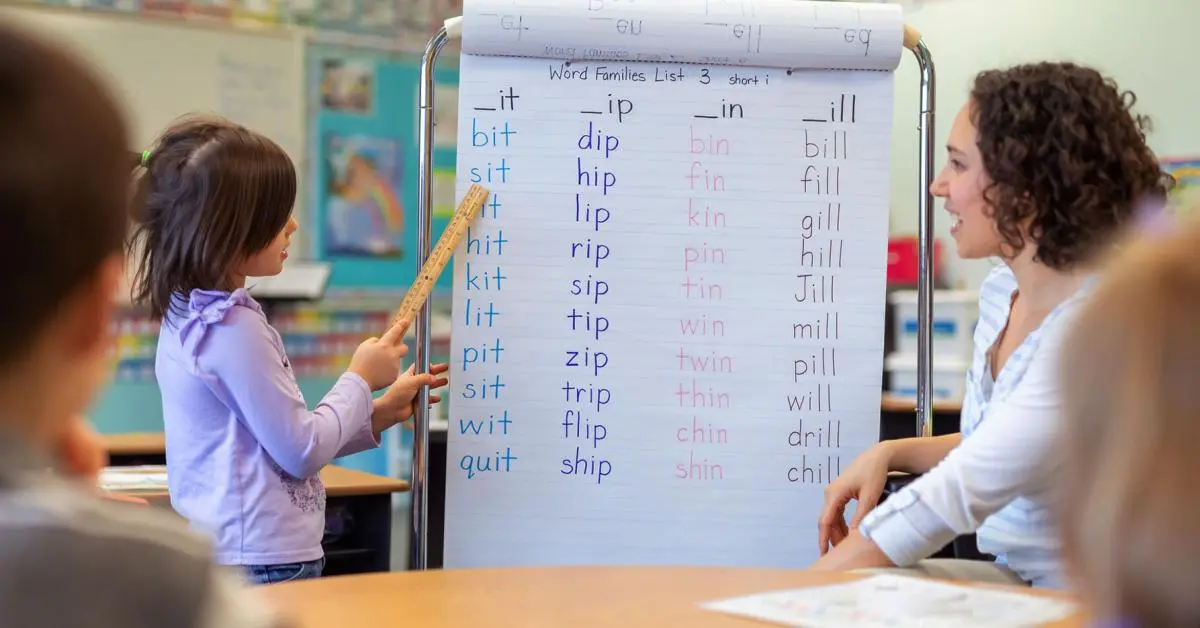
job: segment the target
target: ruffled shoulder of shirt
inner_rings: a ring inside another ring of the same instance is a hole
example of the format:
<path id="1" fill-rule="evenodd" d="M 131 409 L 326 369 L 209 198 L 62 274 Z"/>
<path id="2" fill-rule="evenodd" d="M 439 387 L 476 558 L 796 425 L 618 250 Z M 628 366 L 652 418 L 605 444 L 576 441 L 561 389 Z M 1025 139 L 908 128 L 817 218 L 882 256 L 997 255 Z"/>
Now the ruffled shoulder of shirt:
<path id="1" fill-rule="evenodd" d="M 258 313 L 262 312 L 261 307 L 244 288 L 232 292 L 204 290 L 196 289 L 189 294 L 182 320 L 196 320 L 206 324 L 220 323 L 225 320 L 231 310 L 238 306 L 250 308 Z"/>
<path id="2" fill-rule="evenodd" d="M 255 337 L 263 333 L 264 320 L 260 304 L 242 288 L 231 292 L 204 290 L 193 290 L 185 299 L 180 295 L 170 322 L 176 333 L 183 352 L 195 360 L 201 350 L 221 352 L 221 348 L 213 346 L 211 342 L 206 342 L 217 329 L 224 328 L 231 330 L 232 335 L 225 333 L 230 342 L 238 343 L 245 340 L 248 333 Z"/>

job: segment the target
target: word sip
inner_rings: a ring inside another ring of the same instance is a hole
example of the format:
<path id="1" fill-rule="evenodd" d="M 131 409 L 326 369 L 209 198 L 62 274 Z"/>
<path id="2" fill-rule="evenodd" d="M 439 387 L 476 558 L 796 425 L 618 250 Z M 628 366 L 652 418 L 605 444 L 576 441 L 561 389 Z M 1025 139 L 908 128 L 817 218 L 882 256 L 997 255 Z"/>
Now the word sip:
<path id="1" fill-rule="evenodd" d="M 607 195 L 609 189 L 615 185 L 617 180 L 615 174 L 610 171 L 601 171 L 598 166 L 593 166 L 590 171 L 586 171 L 581 158 L 577 158 L 577 184 L 582 186 L 597 187 L 602 187 L 602 195 Z"/>
<path id="2" fill-rule="evenodd" d="M 595 150 L 604 152 L 604 157 L 607 158 L 618 149 L 620 142 L 618 137 L 604 133 L 601 129 L 595 128 L 592 122 L 588 122 L 588 132 L 581 135 L 577 143 L 578 148 L 582 150 Z"/>
<path id="3" fill-rule="evenodd" d="M 603 207 L 598 207 L 594 208 L 588 203 L 582 201 L 580 194 L 575 194 L 575 218 L 576 222 L 585 223 L 589 223 L 593 225 L 593 230 L 598 232 L 601 225 L 608 222 L 611 216 L 611 211 Z"/>
<path id="4" fill-rule="evenodd" d="M 582 351 L 566 350 L 566 360 L 564 366 L 573 367 L 588 367 L 593 371 L 593 375 L 598 375 L 599 371 L 606 367 L 608 362 L 608 358 L 606 352 L 597 351 L 593 353 L 590 348 L 586 348 Z"/>
<path id="5" fill-rule="evenodd" d="M 487 363 L 498 364 L 500 361 L 500 353 L 505 350 L 501 345 L 499 337 L 497 338 L 491 347 L 486 346 L 474 347 L 463 347 L 462 370 L 466 371 L 469 364 L 480 363 L 489 364 Z M 489 360 L 489 353 L 492 357 Z"/>
<path id="6" fill-rule="evenodd" d="M 574 259 L 580 257 L 591 260 L 594 268 L 599 268 L 601 261 L 607 259 L 610 253 L 610 249 L 608 245 L 599 243 L 594 244 L 588 239 L 583 242 L 571 242 L 571 258 Z"/>
<path id="7" fill-rule="evenodd" d="M 567 381 L 561 388 L 565 393 L 565 401 L 568 403 L 580 404 L 586 402 L 598 412 L 611 401 L 611 390 L 604 387 L 596 387 L 591 385 L 583 386 L 574 385 Z"/>
<path id="8" fill-rule="evenodd" d="M 497 451 L 494 456 L 480 456 L 469 454 L 462 456 L 459 465 L 460 469 L 465 472 L 468 479 L 473 479 L 480 474 L 490 472 L 512 472 L 512 461 L 519 459 L 511 453 L 511 447 L 506 447 L 504 453 Z"/>
<path id="9" fill-rule="evenodd" d="M 607 437 L 607 429 L 605 425 L 600 423 L 593 423 L 576 410 L 565 410 L 563 424 L 563 438 L 573 438 L 590 440 L 594 449 L 598 447 L 598 443 Z"/>
<path id="10" fill-rule="evenodd" d="M 576 279 L 572 281 L 570 291 L 572 295 L 591 297 L 593 304 L 598 304 L 600 297 L 608 294 L 609 290 L 609 286 L 607 282 L 603 280 L 593 280 L 590 274 L 586 280 L 582 280 Z"/>
<path id="11" fill-rule="evenodd" d="M 613 98 L 612 94 L 608 94 L 607 108 L 607 112 L 600 110 L 584 110 L 580 111 L 581 114 L 600 115 L 608 114 L 617 116 L 618 122 L 623 122 L 625 116 L 630 114 L 633 110 L 633 104 L 631 100 L 619 98 Z"/>
<path id="12" fill-rule="evenodd" d="M 604 332 L 608 331 L 609 325 L 609 320 L 606 316 L 597 315 L 593 316 L 591 312 L 587 311 L 581 314 L 573 307 L 571 313 L 567 315 L 573 332 L 581 328 L 589 333 L 594 339 L 598 340 Z"/>
<path id="13" fill-rule="evenodd" d="M 575 447 L 574 462 L 569 458 L 562 459 L 561 475 L 595 476 L 597 485 L 601 483 L 603 479 L 612 474 L 612 465 L 607 459 L 598 459 L 594 456 L 586 458 L 581 457 L 581 448 Z"/>

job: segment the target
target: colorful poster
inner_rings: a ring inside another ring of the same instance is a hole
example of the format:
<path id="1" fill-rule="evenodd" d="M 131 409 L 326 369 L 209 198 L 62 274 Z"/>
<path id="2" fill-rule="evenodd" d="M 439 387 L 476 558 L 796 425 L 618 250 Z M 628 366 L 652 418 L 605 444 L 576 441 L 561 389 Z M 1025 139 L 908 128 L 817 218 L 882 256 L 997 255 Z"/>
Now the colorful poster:
<path id="1" fill-rule="evenodd" d="M 419 157 L 418 92 L 421 60 L 415 55 L 399 56 L 323 44 L 311 44 L 307 56 L 311 115 L 309 159 L 310 174 L 309 217 L 300 227 L 312 234 L 310 242 L 312 256 L 331 263 L 330 289 L 406 289 L 416 276 L 421 260 L 417 258 Z M 431 206 L 433 239 L 439 238 L 456 205 L 454 179 L 456 156 L 453 138 L 443 135 L 434 152 Z M 439 69 L 435 79 L 440 88 L 434 116 L 442 120 L 455 119 L 457 108 L 452 94 L 458 81 L 457 69 Z M 452 273 L 443 273 L 437 285 L 439 294 L 449 290 Z"/>
<path id="2" fill-rule="evenodd" d="M 362 134 L 330 132 L 324 147 L 326 204 L 322 238 L 325 258 L 338 256 L 385 257 L 401 258 L 404 250 L 405 207 L 400 199 L 403 182 L 403 161 L 402 148 L 397 140 Z"/>

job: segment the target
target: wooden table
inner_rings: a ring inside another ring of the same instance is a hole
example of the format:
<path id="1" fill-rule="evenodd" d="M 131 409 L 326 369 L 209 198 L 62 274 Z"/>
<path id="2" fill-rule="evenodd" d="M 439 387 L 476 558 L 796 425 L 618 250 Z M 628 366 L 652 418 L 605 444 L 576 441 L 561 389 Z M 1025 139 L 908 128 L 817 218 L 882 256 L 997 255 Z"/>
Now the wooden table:
<path id="1" fill-rule="evenodd" d="M 392 518 L 391 494 L 409 491 L 409 482 L 329 464 L 320 473 L 327 494 L 326 517 L 326 534 L 323 540 L 327 560 L 326 575 L 339 575 L 389 571 L 391 566 Z M 109 452 L 111 466 L 121 466 L 165 464 L 165 441 L 163 433 L 131 433 L 101 436 Z M 164 492 L 142 490 L 128 493 L 162 505 L 169 496 Z"/>
<path id="2" fill-rule="evenodd" d="M 635 626 L 707 628 L 712 627 L 754 628 L 765 624 L 698 608 L 702 602 L 774 590 L 843 582 L 861 576 L 792 570 L 712 568 L 634 567 L 571 567 L 563 568 L 539 568 L 415 571 L 303 581 L 259 588 L 254 591 L 298 622 L 298 628 L 420 626 L 424 628 L 483 626 L 490 628 L 536 626 L 582 628 L 631 628 Z M 1078 617 L 1050 625 L 1054 628 L 1082 628 L 1084 621 Z"/>

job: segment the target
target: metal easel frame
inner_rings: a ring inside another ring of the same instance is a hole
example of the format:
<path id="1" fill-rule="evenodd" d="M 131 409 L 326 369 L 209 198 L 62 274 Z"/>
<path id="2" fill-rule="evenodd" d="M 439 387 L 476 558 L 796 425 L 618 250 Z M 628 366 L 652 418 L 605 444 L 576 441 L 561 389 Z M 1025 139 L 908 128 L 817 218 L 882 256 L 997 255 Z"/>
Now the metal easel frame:
<path id="1" fill-rule="evenodd" d="M 918 268 L 918 356 L 917 435 L 927 437 L 932 435 L 932 409 L 931 388 L 932 366 L 933 246 L 933 198 L 930 188 L 933 178 L 935 92 L 935 71 L 931 53 L 918 32 L 906 25 L 903 45 L 914 54 L 920 69 L 920 88 L 918 194 L 919 243 Z M 419 92 L 419 136 L 418 236 L 417 269 L 430 257 L 432 249 L 431 200 L 433 153 L 435 67 L 439 55 L 448 41 L 461 37 L 461 17 L 450 19 L 429 41 L 423 54 Z M 410 568 L 421 571 L 427 568 L 428 455 L 429 445 L 429 390 L 421 389 L 414 414 L 414 437 L 411 480 L 413 545 L 410 549 Z M 430 367 L 430 299 L 426 298 L 415 323 L 416 344 L 415 363 L 426 372 Z"/>

